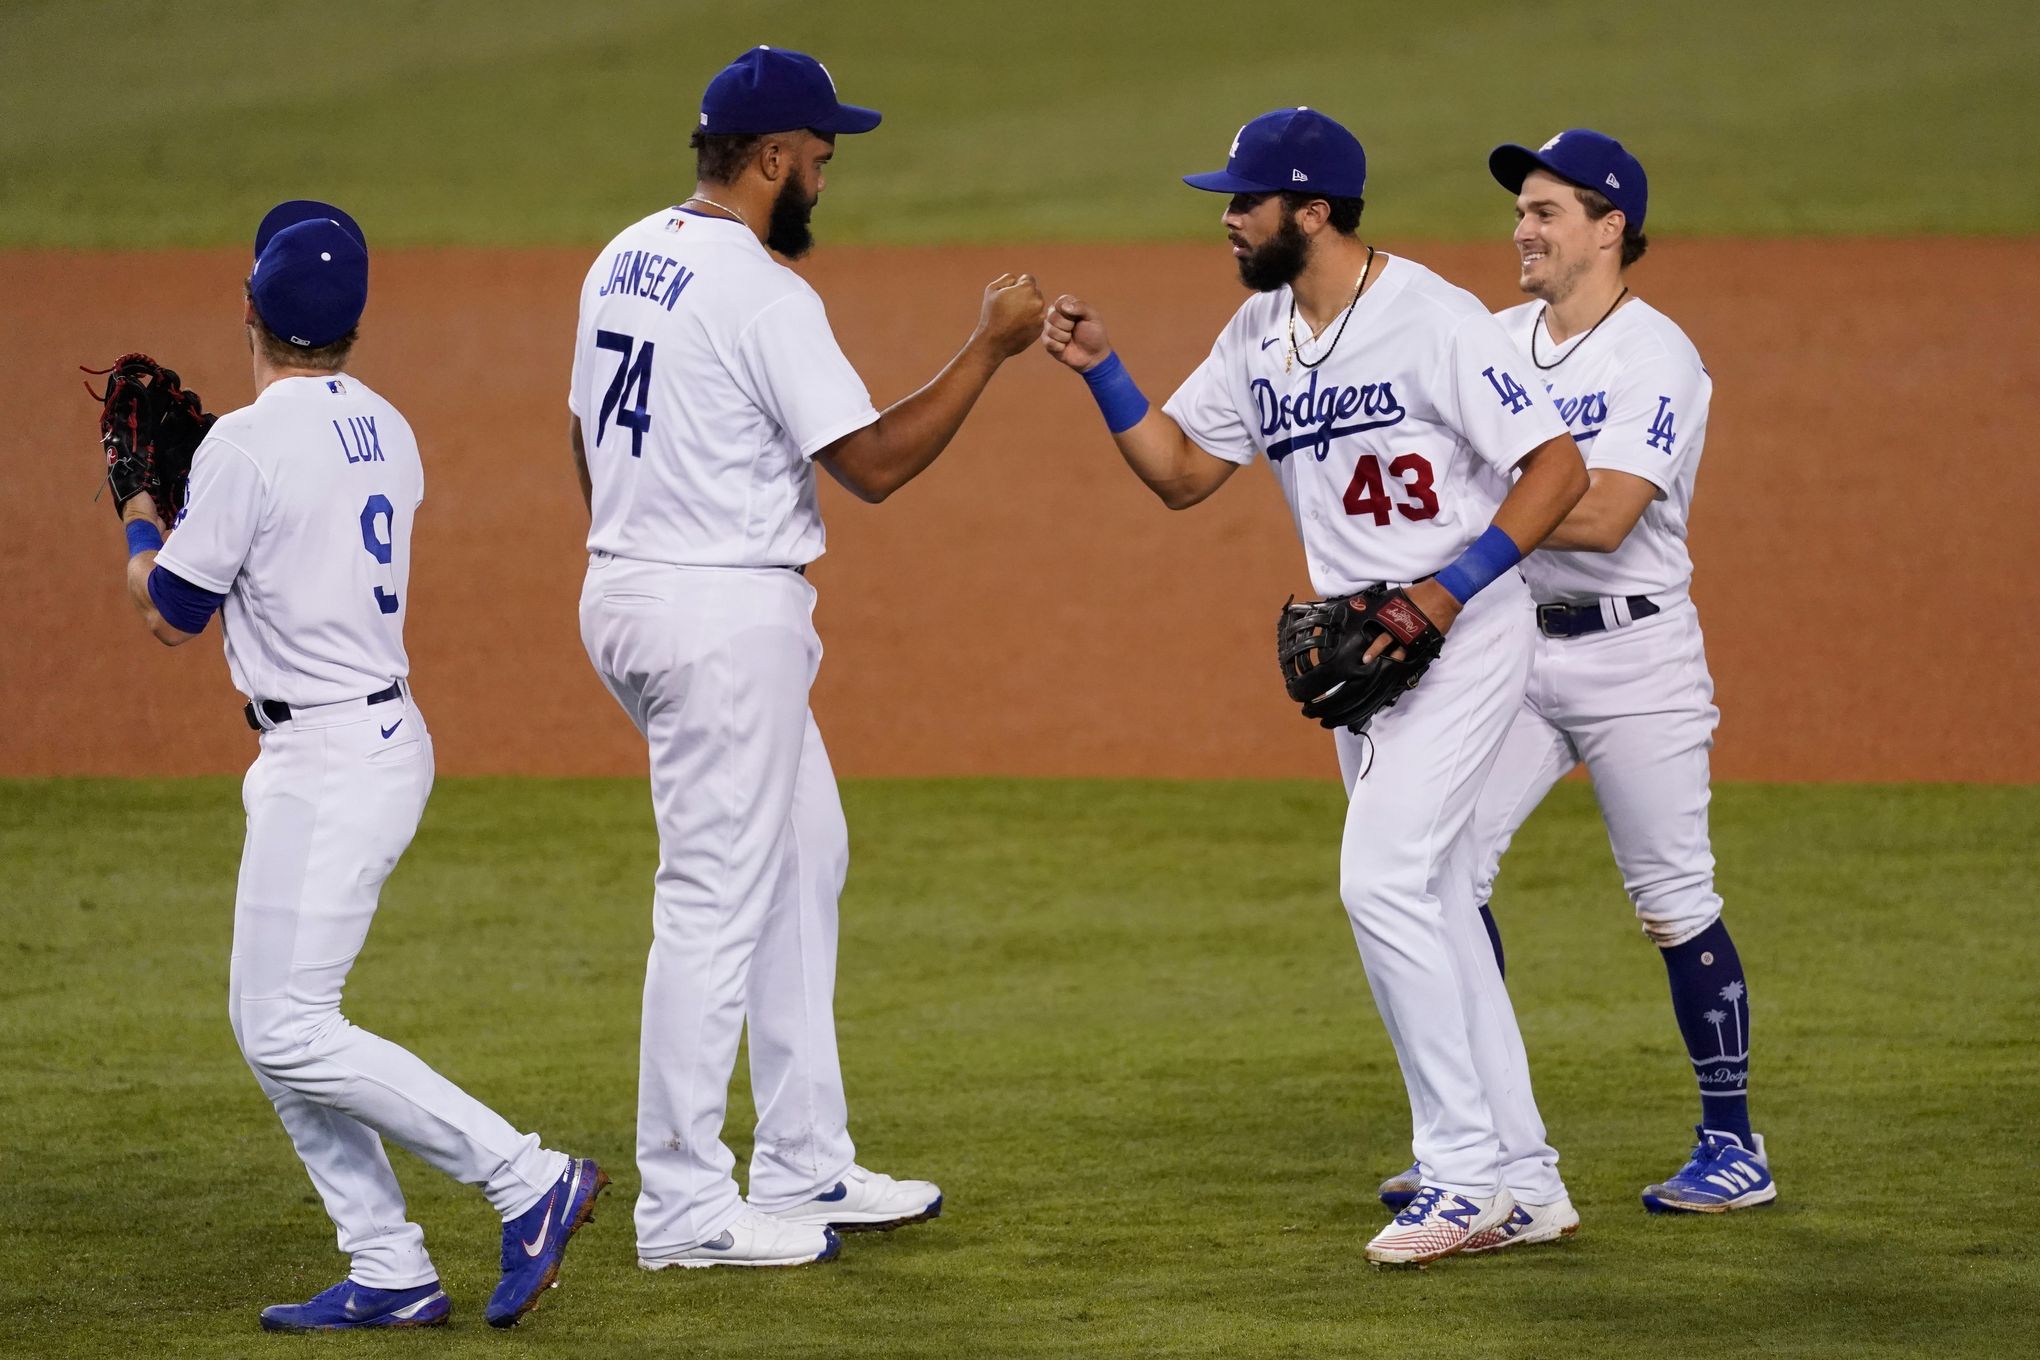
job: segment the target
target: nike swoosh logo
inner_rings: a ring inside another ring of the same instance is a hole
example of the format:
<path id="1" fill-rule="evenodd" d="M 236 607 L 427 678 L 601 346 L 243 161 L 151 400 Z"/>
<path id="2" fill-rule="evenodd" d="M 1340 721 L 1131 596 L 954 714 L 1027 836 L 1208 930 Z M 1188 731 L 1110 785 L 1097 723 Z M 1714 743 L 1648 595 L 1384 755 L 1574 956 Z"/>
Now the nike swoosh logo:
<path id="1" fill-rule="evenodd" d="M 544 1250 L 552 1224 L 552 1210 L 557 1195 L 548 1198 L 540 1232 L 534 1241 L 520 1243 L 527 1257 L 535 1258 Z"/>
<path id="2" fill-rule="evenodd" d="M 837 1202 L 847 1198 L 847 1189 L 845 1183 L 838 1181 L 831 1191 L 815 1196 L 816 1202 Z"/>
<path id="3" fill-rule="evenodd" d="M 390 725 L 389 727 L 381 729 L 381 735 L 384 739 L 388 739 L 401 724 L 403 720 L 401 717 L 397 722 Z"/>
<path id="4" fill-rule="evenodd" d="M 1260 347 L 1263 352 L 1268 348 L 1279 342 L 1280 337 L 1272 337 L 1262 341 Z"/>
<path id="5" fill-rule="evenodd" d="M 732 1232 L 726 1229 L 718 1238 L 700 1244 L 703 1249 L 716 1250 L 720 1251 L 732 1249 L 736 1243 Z"/>

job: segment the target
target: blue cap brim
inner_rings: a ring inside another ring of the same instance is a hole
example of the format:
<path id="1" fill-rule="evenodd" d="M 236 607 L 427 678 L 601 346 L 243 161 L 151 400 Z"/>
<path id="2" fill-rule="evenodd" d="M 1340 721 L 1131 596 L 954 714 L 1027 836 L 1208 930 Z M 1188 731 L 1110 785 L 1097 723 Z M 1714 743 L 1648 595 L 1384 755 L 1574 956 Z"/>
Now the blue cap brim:
<path id="1" fill-rule="evenodd" d="M 306 221 L 331 220 L 336 222 L 365 249 L 365 236 L 352 217 L 334 205 L 315 200 L 290 200 L 277 205 L 268 212 L 258 227 L 254 243 L 253 257 L 259 258 L 270 242 L 279 232 Z"/>
<path id="2" fill-rule="evenodd" d="M 858 106 L 840 105 L 826 124 L 815 127 L 814 131 L 838 135 L 864 133 L 875 129 L 883 119 L 879 111 Z"/>
<path id="3" fill-rule="evenodd" d="M 1501 186 L 1513 193 L 1520 193 L 1524 181 L 1533 170 L 1542 169 L 1563 179 L 1568 177 L 1551 166 L 1537 153 L 1524 146 L 1513 144 L 1504 144 L 1491 150 L 1488 163 L 1492 175 Z"/>
<path id="4" fill-rule="evenodd" d="M 1246 193 L 1266 193 L 1279 192 L 1278 188 L 1241 177 L 1227 170 L 1182 176 L 1183 182 L 1190 187 L 1211 192 L 1231 194 Z"/>

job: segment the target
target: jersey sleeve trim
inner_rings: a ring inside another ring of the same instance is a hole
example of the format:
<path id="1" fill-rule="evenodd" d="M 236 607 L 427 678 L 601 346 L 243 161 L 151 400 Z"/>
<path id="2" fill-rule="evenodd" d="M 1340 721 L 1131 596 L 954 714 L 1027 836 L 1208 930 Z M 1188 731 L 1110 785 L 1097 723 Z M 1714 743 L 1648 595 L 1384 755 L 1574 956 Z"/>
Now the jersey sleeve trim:
<path id="1" fill-rule="evenodd" d="M 823 432 L 812 437 L 800 447 L 802 457 L 809 460 L 843 437 L 876 423 L 880 415 L 874 406 L 865 411 L 824 428 Z"/>

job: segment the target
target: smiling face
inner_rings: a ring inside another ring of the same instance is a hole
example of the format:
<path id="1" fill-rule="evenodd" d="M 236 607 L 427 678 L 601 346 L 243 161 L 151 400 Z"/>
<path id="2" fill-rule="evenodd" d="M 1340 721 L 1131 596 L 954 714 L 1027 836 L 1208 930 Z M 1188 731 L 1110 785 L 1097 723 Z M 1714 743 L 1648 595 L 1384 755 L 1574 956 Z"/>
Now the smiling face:
<path id="1" fill-rule="evenodd" d="M 1280 194 L 1233 194 L 1222 217 L 1243 285 L 1260 292 L 1271 292 L 1293 282 L 1308 262 L 1309 239 L 1298 224 L 1297 213 L 1289 210 Z"/>
<path id="2" fill-rule="evenodd" d="M 1554 304 L 1561 302 L 1585 282 L 1605 271 L 1612 277 L 1619 274 L 1624 217 L 1618 209 L 1598 219 L 1591 218 L 1573 185 L 1543 170 L 1534 170 L 1525 178 L 1516 201 L 1517 224 L 1513 238 L 1520 260 L 1519 286 L 1526 293 Z"/>

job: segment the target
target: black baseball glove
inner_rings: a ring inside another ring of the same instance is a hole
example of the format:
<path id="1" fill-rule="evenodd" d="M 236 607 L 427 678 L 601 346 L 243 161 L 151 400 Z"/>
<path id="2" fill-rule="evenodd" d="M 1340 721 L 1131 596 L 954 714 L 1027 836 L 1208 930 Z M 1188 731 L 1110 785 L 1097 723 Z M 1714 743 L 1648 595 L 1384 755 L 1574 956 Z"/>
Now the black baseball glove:
<path id="1" fill-rule="evenodd" d="M 1298 604 L 1291 598 L 1278 619 L 1278 657 L 1288 695 L 1303 705 L 1302 712 L 1329 730 L 1343 726 L 1360 733 L 1376 713 L 1395 704 L 1406 691 L 1415 686 L 1443 649 L 1445 637 L 1411 600 L 1404 589 L 1376 585 L 1354 595 Z M 1387 634 L 1391 645 L 1372 661 L 1362 660 L 1374 639 Z M 1392 657 L 1399 647 L 1403 659 Z"/>
<path id="2" fill-rule="evenodd" d="M 88 388 L 101 403 L 100 433 L 107 460 L 107 480 L 119 515 L 134 496 L 145 491 L 152 496 L 163 524 L 173 527 L 186 499 L 193 455 L 217 417 L 204 411 L 199 395 L 184 388 L 177 373 L 156 363 L 150 356 L 137 352 L 123 355 L 107 370 L 82 369 L 87 373 L 107 376 L 104 393 Z"/>

